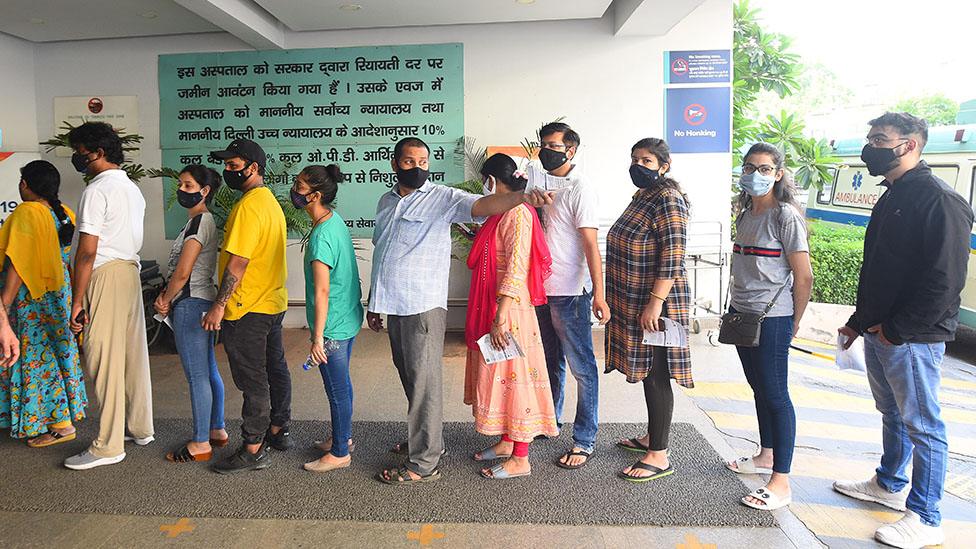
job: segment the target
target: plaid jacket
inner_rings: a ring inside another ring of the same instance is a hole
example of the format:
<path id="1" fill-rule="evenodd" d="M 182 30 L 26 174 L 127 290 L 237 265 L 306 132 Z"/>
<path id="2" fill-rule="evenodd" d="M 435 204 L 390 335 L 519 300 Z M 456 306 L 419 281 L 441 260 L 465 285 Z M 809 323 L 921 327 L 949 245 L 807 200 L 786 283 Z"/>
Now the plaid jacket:
<path id="1" fill-rule="evenodd" d="M 605 331 L 606 371 L 617 370 L 625 374 L 628 382 L 637 383 L 649 374 L 652 364 L 652 346 L 642 345 L 643 333 L 639 318 L 657 279 L 674 279 L 674 286 L 663 306 L 663 315 L 676 321 L 687 329 L 690 315 L 691 299 L 685 266 L 688 214 L 687 204 L 679 192 L 668 187 L 649 190 L 641 190 L 635 194 L 630 204 L 609 231 L 607 238 L 606 293 L 612 316 Z M 685 387 L 692 387 L 690 348 L 669 348 L 667 366 L 676 382 Z"/>

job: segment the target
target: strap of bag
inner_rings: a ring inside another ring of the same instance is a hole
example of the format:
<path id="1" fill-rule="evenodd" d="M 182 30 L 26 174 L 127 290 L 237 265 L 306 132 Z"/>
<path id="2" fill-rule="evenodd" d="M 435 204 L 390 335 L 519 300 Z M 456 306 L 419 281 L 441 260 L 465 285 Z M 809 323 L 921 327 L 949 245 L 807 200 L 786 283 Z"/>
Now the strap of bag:
<path id="1" fill-rule="evenodd" d="M 768 313 L 772 308 L 782 292 L 790 282 L 790 275 L 788 275 L 786 280 L 783 284 L 778 290 L 770 302 L 768 303 L 760 317 L 760 321 L 764 319 Z"/>

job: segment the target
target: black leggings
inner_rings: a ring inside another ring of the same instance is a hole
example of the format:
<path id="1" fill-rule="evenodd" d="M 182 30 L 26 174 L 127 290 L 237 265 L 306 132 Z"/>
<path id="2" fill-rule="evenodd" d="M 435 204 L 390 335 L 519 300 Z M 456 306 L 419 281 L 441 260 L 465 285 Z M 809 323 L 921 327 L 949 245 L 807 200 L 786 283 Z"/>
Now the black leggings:
<path id="1" fill-rule="evenodd" d="M 653 451 L 662 451 L 667 449 L 674 403 L 669 370 L 667 362 L 667 349 L 663 347 L 654 347 L 653 352 L 652 368 L 648 375 L 643 381 L 644 392 L 648 413 L 649 449 Z"/>

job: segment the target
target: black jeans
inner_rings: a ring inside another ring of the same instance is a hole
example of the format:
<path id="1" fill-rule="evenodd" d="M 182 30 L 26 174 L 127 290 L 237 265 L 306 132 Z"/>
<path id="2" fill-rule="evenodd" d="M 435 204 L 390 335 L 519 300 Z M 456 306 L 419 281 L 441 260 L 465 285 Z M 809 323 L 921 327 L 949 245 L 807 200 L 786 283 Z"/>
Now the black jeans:
<path id="1" fill-rule="evenodd" d="M 248 313 L 239 319 L 222 323 L 222 336 L 234 383 L 243 394 L 242 419 L 242 435 L 246 444 L 257 444 L 262 442 L 270 425 L 286 427 L 290 419 L 291 380 L 283 349 L 281 324 L 284 313 L 272 315 L 259 313 Z"/>

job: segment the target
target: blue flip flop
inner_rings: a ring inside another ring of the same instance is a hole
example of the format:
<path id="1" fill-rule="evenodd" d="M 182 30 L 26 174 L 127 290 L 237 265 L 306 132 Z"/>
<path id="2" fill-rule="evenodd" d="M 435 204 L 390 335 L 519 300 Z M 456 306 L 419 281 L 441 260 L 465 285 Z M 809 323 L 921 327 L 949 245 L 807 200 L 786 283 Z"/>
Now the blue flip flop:
<path id="1" fill-rule="evenodd" d="M 482 477 L 491 480 L 501 480 L 529 476 L 531 475 L 531 471 L 523 473 L 509 474 L 504 468 L 503 464 L 498 464 L 490 469 L 490 475 L 486 474 L 483 469 L 480 473 Z"/>
<path id="2" fill-rule="evenodd" d="M 485 449 L 472 455 L 472 459 L 477 462 L 490 461 L 498 459 L 506 459 L 511 457 L 511 454 L 503 455 L 498 455 L 495 450 L 493 446 Z M 480 454 L 480 458 L 476 457 Z"/>

